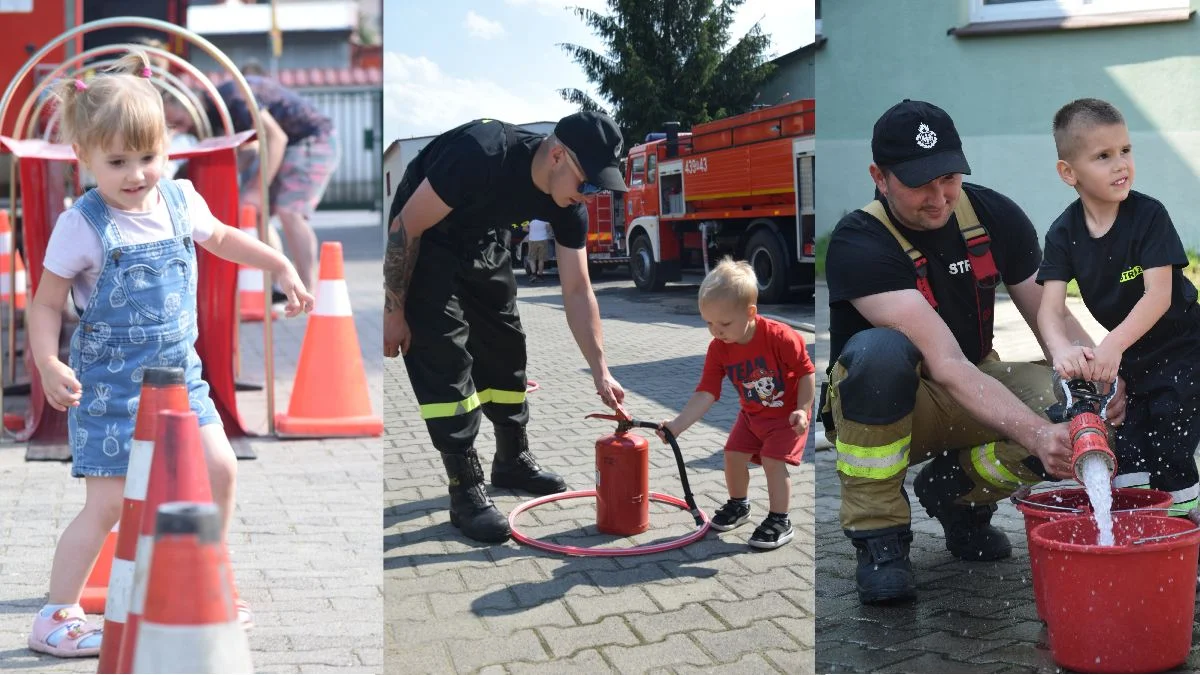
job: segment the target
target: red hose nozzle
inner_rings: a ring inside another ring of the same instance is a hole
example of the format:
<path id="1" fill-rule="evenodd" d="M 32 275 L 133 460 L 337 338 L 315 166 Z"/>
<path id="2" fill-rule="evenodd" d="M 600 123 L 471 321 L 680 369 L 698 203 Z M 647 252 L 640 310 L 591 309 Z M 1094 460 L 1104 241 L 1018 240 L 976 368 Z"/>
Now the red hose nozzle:
<path id="1" fill-rule="evenodd" d="M 1104 421 L 1096 413 L 1085 412 L 1077 415 L 1070 420 L 1069 427 L 1072 444 L 1072 455 L 1071 460 L 1072 472 L 1076 480 L 1082 484 L 1084 482 L 1081 473 L 1081 459 L 1087 456 L 1098 454 L 1108 467 L 1111 477 L 1116 475 L 1116 457 L 1108 445 L 1107 428 Z"/>

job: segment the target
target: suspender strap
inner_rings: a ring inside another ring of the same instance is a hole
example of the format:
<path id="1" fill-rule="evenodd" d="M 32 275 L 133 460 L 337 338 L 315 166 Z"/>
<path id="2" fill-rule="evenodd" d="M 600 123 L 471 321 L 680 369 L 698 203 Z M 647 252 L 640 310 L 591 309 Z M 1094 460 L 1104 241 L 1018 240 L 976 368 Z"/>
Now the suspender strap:
<path id="1" fill-rule="evenodd" d="M 965 191 L 962 192 L 954 210 L 961 234 L 966 245 L 973 275 L 979 288 L 994 288 L 1002 281 L 990 251 L 990 238 L 985 228 L 981 225 L 977 215 Z"/>
<path id="2" fill-rule="evenodd" d="M 881 202 L 876 199 L 861 209 L 881 222 L 898 242 L 913 263 L 916 273 L 916 288 L 935 310 L 938 306 L 928 278 L 928 262 L 924 255 L 916 249 L 893 224 L 887 214 Z"/>
<path id="3" fill-rule="evenodd" d="M 972 273 L 975 283 L 981 354 L 986 355 L 991 351 L 994 320 L 995 288 L 1001 283 L 1001 277 L 990 250 L 990 237 L 980 221 L 964 189 L 961 194 L 954 210 L 960 233 L 966 246 Z M 928 279 L 928 259 L 911 244 L 891 221 L 882 203 L 876 199 L 861 209 L 884 225 L 915 265 L 917 289 L 935 310 L 938 306 Z"/>

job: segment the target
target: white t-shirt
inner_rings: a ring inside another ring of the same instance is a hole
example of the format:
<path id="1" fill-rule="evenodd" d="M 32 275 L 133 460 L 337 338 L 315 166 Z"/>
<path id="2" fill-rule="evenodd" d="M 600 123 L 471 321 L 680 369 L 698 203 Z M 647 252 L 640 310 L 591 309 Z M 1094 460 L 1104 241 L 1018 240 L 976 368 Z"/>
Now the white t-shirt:
<path id="1" fill-rule="evenodd" d="M 59 216 L 50 236 L 44 262 L 45 269 L 56 275 L 73 280 L 72 289 L 75 304 L 81 308 L 86 308 L 98 279 L 103 262 L 103 247 L 100 237 L 78 209 L 68 209 Z M 157 202 L 150 212 L 133 212 L 120 210 L 109 206 L 109 210 L 121 235 L 124 244 L 141 244 L 173 238 L 174 230 L 165 200 L 159 191 Z M 205 242 L 213 234 L 217 220 L 189 180 L 181 179 L 174 181 L 183 191 L 189 211 L 192 239 L 197 242 Z"/>
<path id="2" fill-rule="evenodd" d="M 534 219 L 529 222 L 529 228 L 528 241 L 541 241 L 549 239 L 549 223 L 542 220 Z"/>

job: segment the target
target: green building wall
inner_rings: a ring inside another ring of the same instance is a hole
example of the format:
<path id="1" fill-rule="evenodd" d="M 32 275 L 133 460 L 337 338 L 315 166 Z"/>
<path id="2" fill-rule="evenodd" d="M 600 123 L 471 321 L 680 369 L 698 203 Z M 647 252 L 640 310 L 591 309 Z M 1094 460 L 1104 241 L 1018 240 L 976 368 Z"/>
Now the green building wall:
<path id="1" fill-rule="evenodd" d="M 828 41 L 816 54 L 817 155 L 816 202 L 818 235 L 827 234 L 842 215 L 869 202 L 874 192 L 869 175 L 871 129 L 878 116 L 904 98 L 926 100 L 943 108 L 955 119 L 973 174 L 966 179 L 999 190 L 1020 204 L 1043 235 L 1051 222 L 1077 195 L 1057 177 L 1051 123 L 1058 107 L 1081 96 L 1107 99 L 1121 110 L 1129 126 L 1136 164 L 1135 188 L 1165 203 L 1187 248 L 1200 251 L 1200 18 L 1194 14 L 1188 22 L 971 37 L 948 36 L 948 29 L 968 23 L 969 0 L 846 0 L 822 3 L 823 32 Z M 1200 0 L 1192 0 L 1192 10 L 1200 9 Z"/>

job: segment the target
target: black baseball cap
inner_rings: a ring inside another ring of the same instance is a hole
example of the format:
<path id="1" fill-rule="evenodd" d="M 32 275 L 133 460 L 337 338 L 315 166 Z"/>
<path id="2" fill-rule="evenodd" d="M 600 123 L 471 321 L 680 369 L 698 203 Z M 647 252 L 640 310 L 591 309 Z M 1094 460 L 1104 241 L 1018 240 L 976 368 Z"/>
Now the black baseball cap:
<path id="1" fill-rule="evenodd" d="M 941 176 L 954 173 L 971 174 L 970 168 L 964 155 L 960 138 L 951 118 L 943 109 L 926 102 L 906 99 L 887 110 L 875 123 L 871 144 L 873 160 L 876 165 L 888 169 L 907 187 L 920 187 Z"/>
<path id="2" fill-rule="evenodd" d="M 579 112 L 563 118 L 557 123 L 553 133 L 577 158 L 589 182 L 605 190 L 624 192 L 628 190 L 618 168 L 623 153 L 623 136 L 615 123 L 609 116 L 596 112 Z"/>

